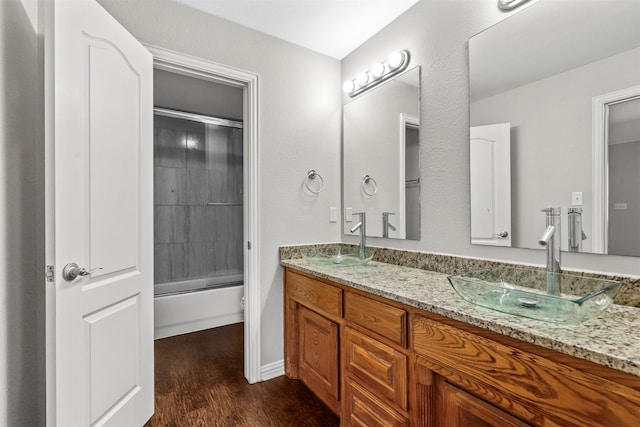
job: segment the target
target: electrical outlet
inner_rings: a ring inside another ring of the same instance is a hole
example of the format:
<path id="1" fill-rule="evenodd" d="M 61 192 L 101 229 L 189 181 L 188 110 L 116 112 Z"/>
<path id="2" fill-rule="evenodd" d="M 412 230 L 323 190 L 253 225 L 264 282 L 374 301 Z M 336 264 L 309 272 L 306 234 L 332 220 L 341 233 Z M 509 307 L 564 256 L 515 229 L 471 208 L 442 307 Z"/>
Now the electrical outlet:
<path id="1" fill-rule="evenodd" d="M 614 210 L 627 210 L 627 203 L 614 203 Z"/>
<path id="2" fill-rule="evenodd" d="M 581 192 L 572 192 L 571 198 L 571 202 L 572 206 L 582 206 L 583 204 L 583 193 Z"/>

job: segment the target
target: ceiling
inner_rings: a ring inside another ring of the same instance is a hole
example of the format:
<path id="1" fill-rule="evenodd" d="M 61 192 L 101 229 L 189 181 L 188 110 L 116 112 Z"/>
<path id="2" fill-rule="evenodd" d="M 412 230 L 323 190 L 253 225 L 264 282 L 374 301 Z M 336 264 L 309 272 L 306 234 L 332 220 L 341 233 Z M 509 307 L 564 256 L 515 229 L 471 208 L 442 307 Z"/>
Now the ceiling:
<path id="1" fill-rule="evenodd" d="M 482 99 L 608 57 L 640 46 L 640 0 L 582 1 L 578 8 L 573 0 L 553 2 L 540 1 L 527 7 L 525 13 L 518 12 L 496 25 L 476 35 L 469 40 L 470 69 L 472 84 L 471 101 Z"/>
<path id="2" fill-rule="evenodd" d="M 340 60 L 420 0 L 174 0 L 202 11 L 304 47 Z"/>

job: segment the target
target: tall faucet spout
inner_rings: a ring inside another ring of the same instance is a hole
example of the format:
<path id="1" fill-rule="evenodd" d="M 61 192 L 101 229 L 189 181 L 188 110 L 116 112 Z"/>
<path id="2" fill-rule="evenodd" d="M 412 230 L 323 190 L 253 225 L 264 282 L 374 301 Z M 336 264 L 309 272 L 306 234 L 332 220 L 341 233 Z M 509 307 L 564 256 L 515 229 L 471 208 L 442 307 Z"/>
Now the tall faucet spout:
<path id="1" fill-rule="evenodd" d="M 358 230 L 360 231 L 359 236 L 360 234 L 359 251 L 359 259 L 365 259 L 366 235 L 366 212 L 359 212 L 354 215 L 359 215 L 360 219 L 359 223 L 354 226 L 350 231 L 353 233 Z"/>
<path id="2" fill-rule="evenodd" d="M 539 240 L 539 244 L 546 247 L 550 240 L 554 237 L 555 232 L 555 228 L 552 224 L 546 228 L 546 229 L 544 233 Z"/>
<path id="3" fill-rule="evenodd" d="M 546 248 L 547 291 L 551 295 L 560 295 L 560 288 L 557 275 L 560 271 L 560 207 L 556 208 L 547 208 L 542 210 L 546 215 L 546 228 L 538 243 Z"/>

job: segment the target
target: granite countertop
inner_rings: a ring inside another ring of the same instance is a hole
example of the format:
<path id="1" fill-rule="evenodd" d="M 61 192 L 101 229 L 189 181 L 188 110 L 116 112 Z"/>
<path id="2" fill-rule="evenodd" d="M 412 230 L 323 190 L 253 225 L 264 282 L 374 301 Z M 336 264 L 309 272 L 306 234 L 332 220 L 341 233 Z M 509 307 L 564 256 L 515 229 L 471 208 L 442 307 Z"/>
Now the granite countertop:
<path id="1" fill-rule="evenodd" d="M 601 315 L 577 325 L 556 324 L 505 314 L 471 304 L 462 299 L 449 284 L 446 274 L 425 270 L 377 262 L 371 262 L 364 266 L 338 268 L 312 266 L 302 259 L 281 260 L 281 265 L 363 291 L 496 332 L 635 375 L 640 376 L 640 308 L 612 305 Z"/>

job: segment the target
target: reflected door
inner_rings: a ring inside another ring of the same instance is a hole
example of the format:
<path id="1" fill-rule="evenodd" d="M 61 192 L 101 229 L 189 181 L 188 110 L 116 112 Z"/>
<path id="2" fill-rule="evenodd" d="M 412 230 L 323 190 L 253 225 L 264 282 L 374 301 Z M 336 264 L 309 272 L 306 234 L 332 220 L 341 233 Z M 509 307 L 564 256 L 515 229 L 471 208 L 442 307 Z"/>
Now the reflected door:
<path id="1" fill-rule="evenodd" d="M 491 125 L 470 127 L 470 181 L 471 203 L 471 238 L 473 244 L 478 244 L 498 246 L 511 246 L 511 188 L 510 165 L 510 123 L 504 123 Z"/>

